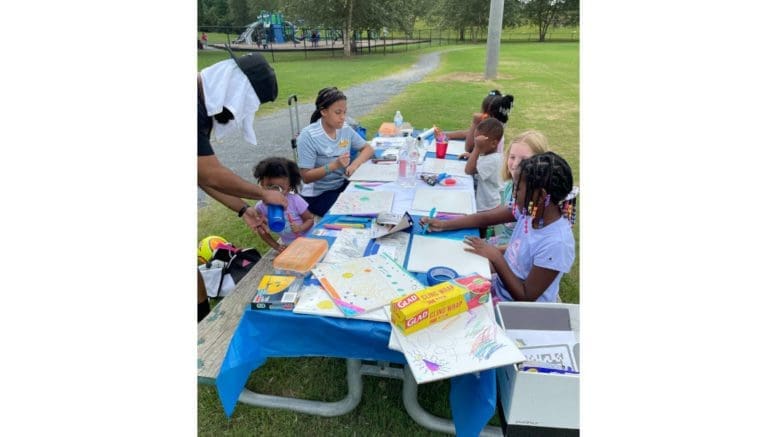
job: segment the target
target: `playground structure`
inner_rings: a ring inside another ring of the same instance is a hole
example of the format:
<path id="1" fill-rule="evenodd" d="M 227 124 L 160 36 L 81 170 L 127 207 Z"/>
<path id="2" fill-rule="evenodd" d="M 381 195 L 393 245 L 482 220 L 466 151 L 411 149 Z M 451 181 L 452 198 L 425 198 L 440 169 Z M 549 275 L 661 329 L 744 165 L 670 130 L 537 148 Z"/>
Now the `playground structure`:
<path id="1" fill-rule="evenodd" d="M 231 43 L 236 44 L 260 45 L 264 48 L 267 48 L 268 43 L 282 44 L 288 41 L 296 44 L 302 41 L 295 35 L 296 31 L 296 26 L 292 23 L 283 19 L 283 14 L 275 12 L 260 11 L 256 21 L 248 25 L 239 37 Z"/>

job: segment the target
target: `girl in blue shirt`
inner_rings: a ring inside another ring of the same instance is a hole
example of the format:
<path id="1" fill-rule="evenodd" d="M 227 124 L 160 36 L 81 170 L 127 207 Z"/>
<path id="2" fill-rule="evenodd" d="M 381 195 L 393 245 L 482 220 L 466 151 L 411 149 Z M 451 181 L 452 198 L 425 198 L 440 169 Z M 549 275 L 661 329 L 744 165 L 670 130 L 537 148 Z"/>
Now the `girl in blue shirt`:
<path id="1" fill-rule="evenodd" d="M 373 156 L 373 148 L 346 123 L 346 96 L 335 87 L 321 89 L 315 102 L 316 108 L 311 117 L 311 124 L 303 129 L 297 139 L 299 157 L 298 162 L 305 185 L 300 195 L 308 202 L 310 212 L 322 217 L 331 207 L 339 195 L 347 186 L 346 176 L 352 175 L 361 164 Z M 351 148 L 361 151 L 354 160 L 349 159 Z"/>

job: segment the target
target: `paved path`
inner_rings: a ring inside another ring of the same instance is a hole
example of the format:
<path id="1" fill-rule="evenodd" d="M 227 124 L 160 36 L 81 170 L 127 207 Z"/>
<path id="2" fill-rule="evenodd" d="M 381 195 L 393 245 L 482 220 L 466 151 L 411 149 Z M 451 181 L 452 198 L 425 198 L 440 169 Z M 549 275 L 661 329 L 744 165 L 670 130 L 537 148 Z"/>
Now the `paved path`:
<path id="1" fill-rule="evenodd" d="M 247 181 L 254 182 L 252 174 L 253 166 L 263 158 L 271 156 L 283 156 L 293 159 L 293 154 L 290 143 L 291 131 L 287 107 L 268 114 L 263 113 L 261 107 L 254 123 L 258 145 L 254 146 L 244 141 L 241 135 L 235 134 L 229 135 L 219 141 L 212 138 L 213 148 L 219 160 L 225 165 Z M 439 65 L 440 55 L 438 51 L 420 56 L 419 61 L 406 70 L 378 80 L 354 86 L 343 90 L 348 98 L 348 115 L 357 120 L 371 112 L 394 96 L 402 92 L 408 85 L 419 81 Z M 314 108 L 314 104 L 299 104 L 300 123 L 303 127 L 307 125 Z M 207 196 L 202 190 L 198 190 L 198 207 L 204 206 Z M 278 96 L 279 100 L 285 101 L 289 96 Z M 313 96 L 299 96 L 307 99 Z M 322 88 L 331 84 L 321 84 Z M 391 115 L 396 110 L 390 108 Z"/>

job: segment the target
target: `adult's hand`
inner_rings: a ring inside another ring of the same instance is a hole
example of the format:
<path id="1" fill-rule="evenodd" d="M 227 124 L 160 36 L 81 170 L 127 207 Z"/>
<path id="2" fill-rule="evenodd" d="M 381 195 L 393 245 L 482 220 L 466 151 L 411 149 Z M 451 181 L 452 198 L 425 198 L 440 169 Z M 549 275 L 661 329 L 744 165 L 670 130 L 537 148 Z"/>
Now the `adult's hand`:
<path id="1" fill-rule="evenodd" d="M 446 230 L 446 226 L 447 222 L 444 220 L 435 219 L 428 217 L 421 217 L 420 221 L 420 225 L 423 226 L 428 223 L 429 225 L 428 230 L 431 231 L 438 232 Z"/>
<path id="2" fill-rule="evenodd" d="M 498 248 L 487 243 L 485 240 L 475 237 L 467 236 L 469 237 L 465 237 L 464 243 L 470 247 L 465 246 L 464 250 L 473 253 L 480 255 L 488 259 L 492 262 L 502 257 L 502 255 Z"/>
<path id="3" fill-rule="evenodd" d="M 250 207 L 243 214 L 242 218 L 248 227 L 258 235 L 266 234 L 270 232 L 268 226 L 266 217 L 259 211 L 252 207 Z"/>
<path id="4" fill-rule="evenodd" d="M 263 192 L 263 200 L 265 204 L 271 204 L 283 206 L 285 208 L 288 206 L 287 201 L 284 195 L 277 191 L 269 190 L 264 189 Z"/>

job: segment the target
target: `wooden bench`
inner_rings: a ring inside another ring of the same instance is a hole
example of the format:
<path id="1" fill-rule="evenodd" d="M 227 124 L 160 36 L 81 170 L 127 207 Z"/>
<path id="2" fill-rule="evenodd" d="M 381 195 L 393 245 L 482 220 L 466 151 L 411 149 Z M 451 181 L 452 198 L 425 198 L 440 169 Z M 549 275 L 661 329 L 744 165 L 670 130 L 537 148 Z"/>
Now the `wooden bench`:
<path id="1" fill-rule="evenodd" d="M 229 295 L 224 298 L 212 309 L 210 314 L 198 324 L 198 383 L 215 384 L 215 380 L 219 373 L 229 344 L 236 328 L 247 306 L 256 293 L 256 285 L 265 273 L 272 271 L 272 261 L 278 253 L 274 250 L 270 250 L 236 285 L 235 290 Z"/>

